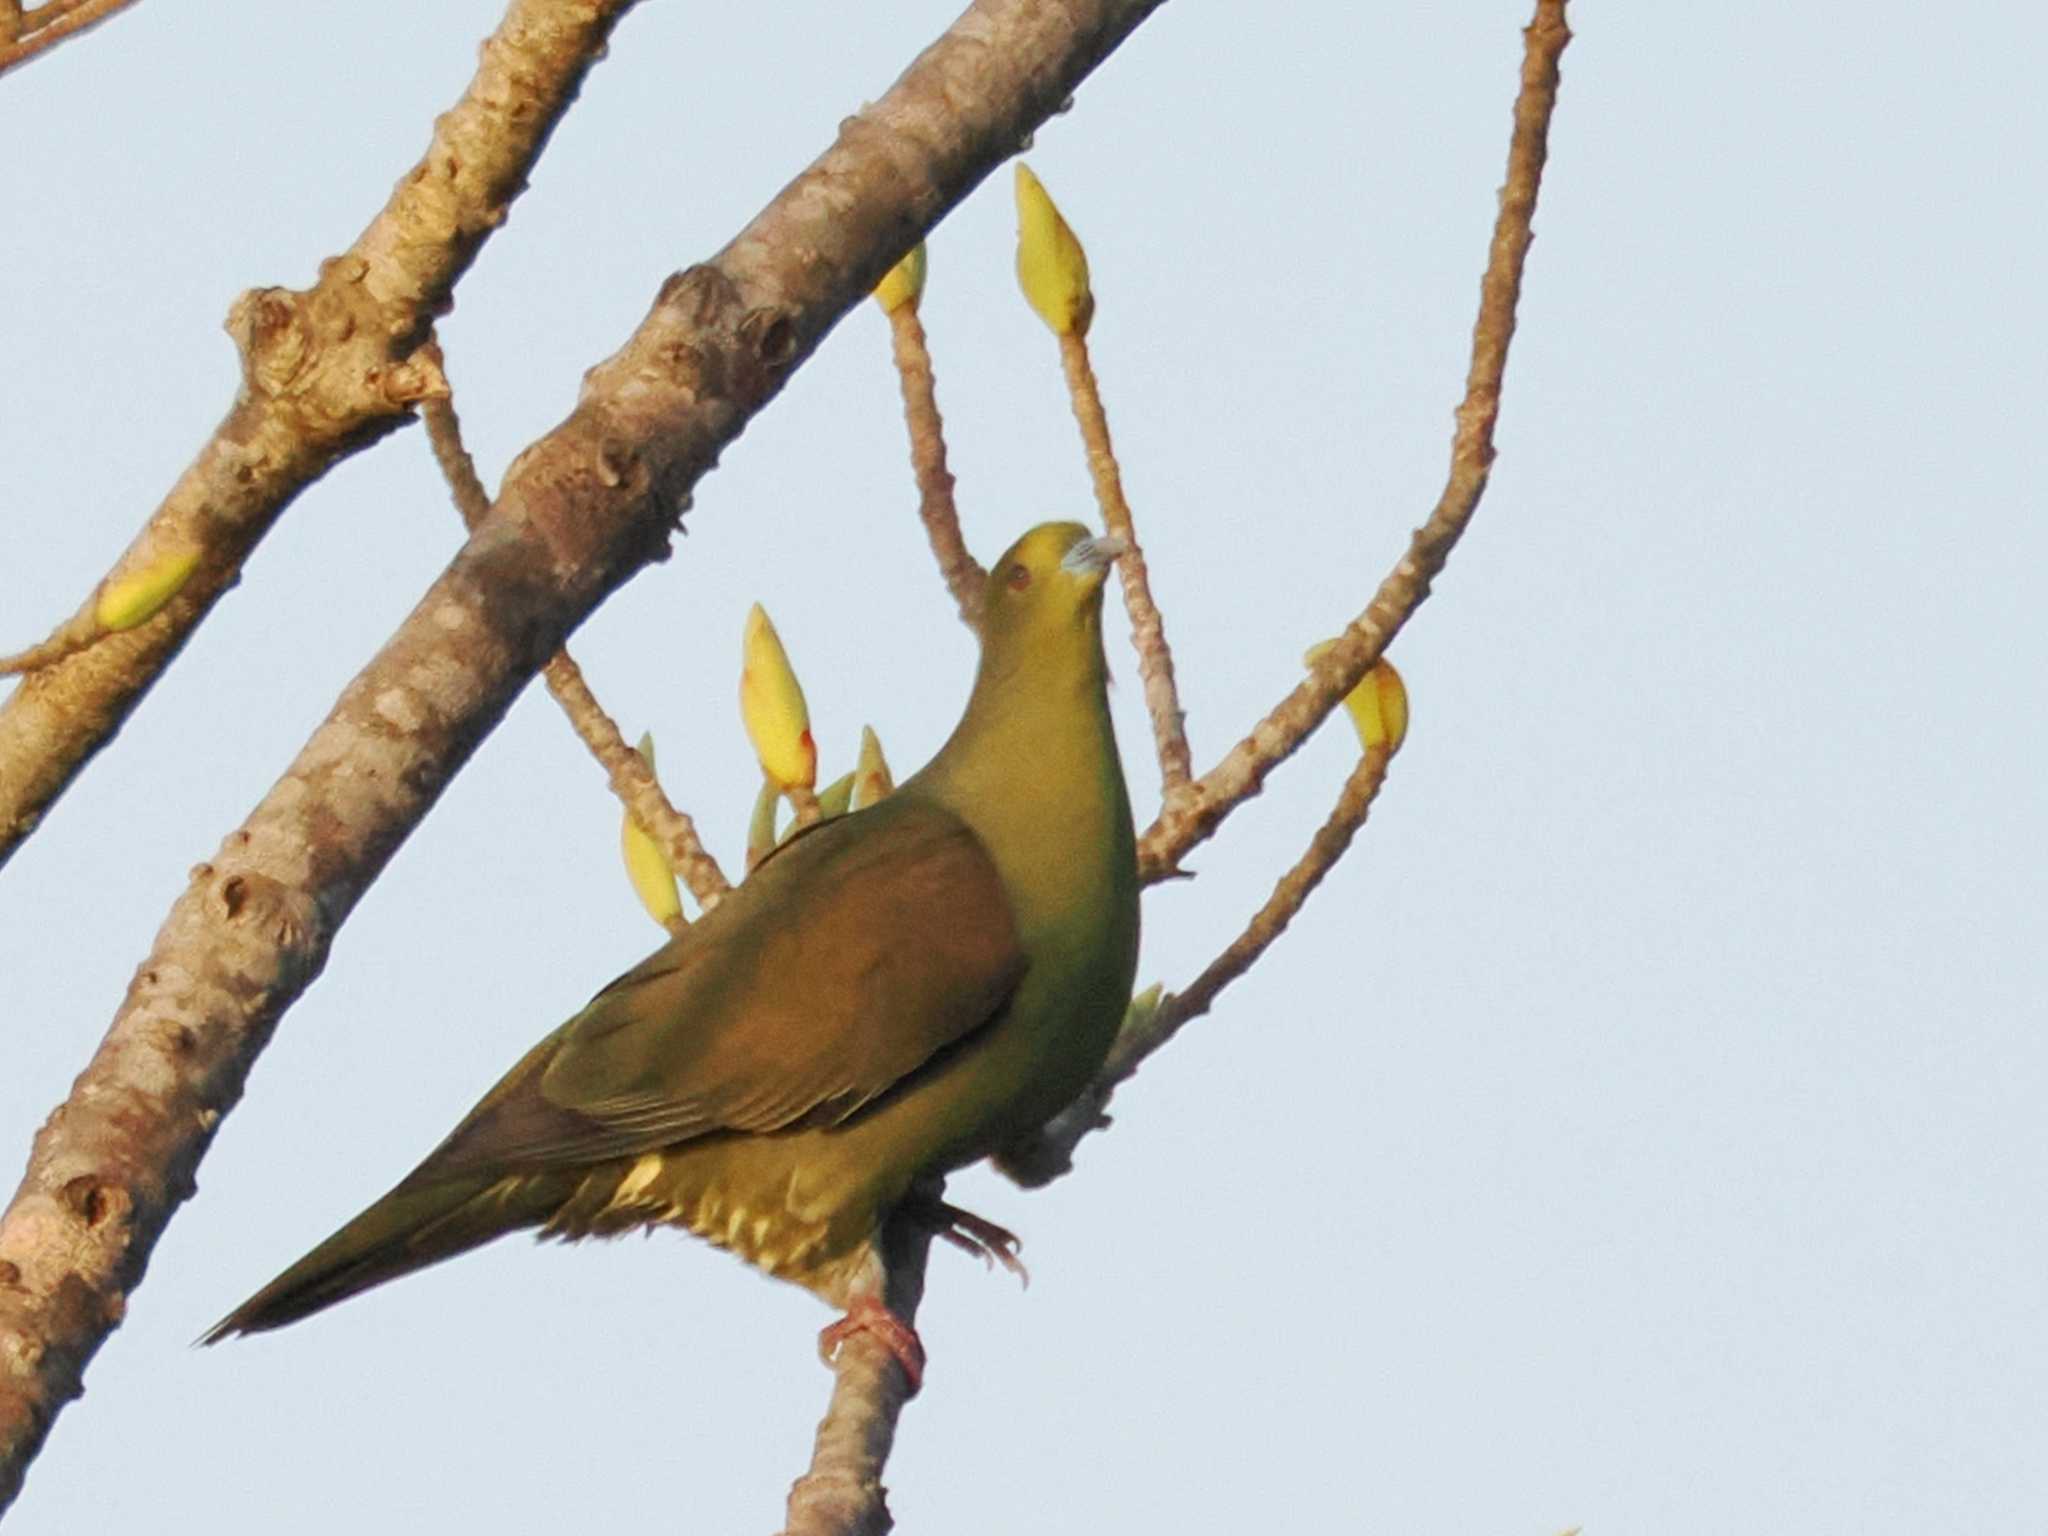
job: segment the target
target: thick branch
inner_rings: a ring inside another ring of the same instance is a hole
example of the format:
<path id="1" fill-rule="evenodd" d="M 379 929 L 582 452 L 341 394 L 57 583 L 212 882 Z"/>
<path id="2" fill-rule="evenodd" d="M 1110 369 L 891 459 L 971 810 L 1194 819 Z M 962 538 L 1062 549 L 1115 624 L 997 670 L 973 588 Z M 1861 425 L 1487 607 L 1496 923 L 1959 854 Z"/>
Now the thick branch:
<path id="1" fill-rule="evenodd" d="M 253 549 L 295 496 L 339 460 L 400 426 L 416 403 L 446 390 L 426 343 L 431 322 L 491 231 L 501 224 L 554 127 L 631 0 L 514 0 L 460 102 L 437 120 L 426 156 L 400 180 L 386 205 L 345 255 L 325 261 L 313 289 L 254 289 L 236 300 L 227 323 L 243 363 L 243 380 L 228 414 L 107 577 L 145 569 L 172 548 L 198 549 L 201 563 L 176 597 L 146 623 L 115 635 L 98 632 L 94 593 L 53 637 L 44 660 L 0 706 L 0 866 L 89 759 L 108 741 L 238 574 Z"/>
<path id="2" fill-rule="evenodd" d="M 575 413 L 513 463 L 494 509 L 383 650 L 353 682 L 283 777 L 178 899 L 73 1094 L 39 1132 L 23 1183 L 0 1221 L 0 1505 L 12 1499 L 30 1460 L 141 1278 L 153 1245 L 190 1189 L 197 1164 L 281 1015 L 324 964 L 336 930 L 396 849 L 547 656 L 616 584 L 663 551 L 678 508 L 719 452 L 898 255 L 1006 157 L 1154 7 L 1159 0 L 980 0 L 879 100 L 843 124 L 837 143 L 791 184 L 712 262 L 669 279 L 641 327 L 618 353 L 589 372 Z M 892 1418 L 887 1402 L 870 1400 L 865 1412 Z"/>
<path id="3" fill-rule="evenodd" d="M 1547 131 L 1556 100 L 1559 57 L 1570 39 L 1563 0 L 1540 0 L 1527 32 L 1507 172 L 1481 293 L 1465 396 L 1457 411 L 1448 481 L 1427 523 L 1415 532 L 1405 555 L 1312 673 L 1193 787 L 1193 793 L 1178 805 L 1170 799 L 1139 842 L 1141 876 L 1150 883 L 1175 873 L 1184 854 L 1214 833 L 1231 809 L 1257 793 L 1271 770 L 1293 753 L 1331 710 L 1360 681 L 1423 601 L 1478 506 L 1494 459 L 1493 435 L 1547 145 Z"/>
<path id="4" fill-rule="evenodd" d="M 571 726 L 604 771 L 614 793 L 646 832 L 662 844 L 672 867 L 697 899 L 701 910 L 710 910 L 731 887 L 697 834 L 693 820 L 672 804 L 640 753 L 629 746 L 616 723 L 595 697 L 578 665 L 564 647 L 548 660 L 542 673 L 546 686 L 563 710 Z M 464 444 L 452 396 L 427 401 L 421 409 L 431 446 L 465 526 L 473 530 L 489 510 L 489 497 Z"/>

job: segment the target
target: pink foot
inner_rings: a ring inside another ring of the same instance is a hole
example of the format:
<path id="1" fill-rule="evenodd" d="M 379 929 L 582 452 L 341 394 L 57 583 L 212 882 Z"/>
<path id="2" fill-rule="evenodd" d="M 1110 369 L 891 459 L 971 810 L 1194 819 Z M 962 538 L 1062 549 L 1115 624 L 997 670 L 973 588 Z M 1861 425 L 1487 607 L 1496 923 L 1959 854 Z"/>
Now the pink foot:
<path id="1" fill-rule="evenodd" d="M 846 1316 L 819 1332 L 820 1357 L 829 1365 L 834 1363 L 840 1347 L 850 1338 L 861 1333 L 871 1334 L 888 1350 L 901 1367 L 913 1395 L 920 1389 L 926 1362 L 925 1350 L 915 1330 L 873 1296 L 859 1295 L 851 1300 Z"/>
<path id="2" fill-rule="evenodd" d="M 1019 1277 L 1021 1283 L 1028 1288 L 1029 1274 L 1019 1255 L 1021 1240 L 1013 1233 L 997 1224 L 943 1201 L 933 1201 L 925 1209 L 935 1235 L 970 1254 L 979 1257 L 991 1267 L 997 1264 Z"/>

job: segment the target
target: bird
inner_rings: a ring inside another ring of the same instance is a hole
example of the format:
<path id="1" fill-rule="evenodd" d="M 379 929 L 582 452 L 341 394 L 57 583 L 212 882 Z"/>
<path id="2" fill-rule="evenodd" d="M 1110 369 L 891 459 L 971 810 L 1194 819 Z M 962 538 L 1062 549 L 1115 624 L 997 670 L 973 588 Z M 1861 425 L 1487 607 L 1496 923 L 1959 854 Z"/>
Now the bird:
<path id="1" fill-rule="evenodd" d="M 225 1317 L 200 1342 L 271 1330 L 518 1229 L 568 1241 L 665 1225 L 683 1228 L 844 1311 L 819 1337 L 827 1361 L 853 1334 L 870 1333 L 898 1360 L 914 1393 L 926 1367 L 922 1342 L 884 1297 L 883 1226 L 902 1210 L 958 1245 L 1017 1269 L 1015 1236 L 933 1194 L 943 1176 L 1025 1139 L 1071 1101 L 1101 1067 L 1129 1002 L 1140 933 L 1132 814 L 1111 720 L 1101 622 L 1104 581 L 1124 542 L 1072 522 L 1049 522 L 1027 531 L 989 571 L 978 616 L 979 668 L 960 722 L 931 762 L 874 805 L 800 830 L 694 924 L 609 985 L 516 1063 L 424 1160 L 392 1189 Z"/>

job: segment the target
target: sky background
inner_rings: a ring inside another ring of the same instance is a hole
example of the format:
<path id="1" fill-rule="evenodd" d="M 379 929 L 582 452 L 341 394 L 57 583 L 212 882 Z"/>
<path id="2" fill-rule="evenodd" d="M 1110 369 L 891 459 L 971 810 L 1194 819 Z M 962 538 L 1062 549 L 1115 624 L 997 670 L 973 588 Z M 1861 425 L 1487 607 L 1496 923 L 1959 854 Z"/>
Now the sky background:
<path id="1" fill-rule="evenodd" d="M 952 1197 L 1025 1236 L 1030 1291 L 941 1249 L 920 1323 L 933 1362 L 887 1476 L 904 1531 L 1400 1530 L 1408 1533 L 2040 1531 L 2048 1520 L 2048 1077 L 2042 484 L 2044 20 L 2013 4 L 1699 7 L 1586 2 L 1575 19 L 1488 497 L 1436 594 L 1398 644 L 1414 725 L 1367 833 L 1275 951 L 1130 1086 L 1071 1178 L 1033 1195 L 976 1171 Z M 658 941 L 619 871 L 616 804 L 539 689 L 523 698 L 341 932 L 325 975 L 289 1013 L 10 1519 L 14 1531 L 773 1530 L 826 1398 L 817 1303 L 679 1234 L 567 1249 L 510 1239 L 274 1336 L 197 1353 L 194 1335 L 405 1172 L 519 1053 Z M 1506 144 L 1526 4 L 1237 7 L 1183 0 L 1147 22 L 1029 154 L 1090 252 L 1099 305 L 1092 343 L 1204 768 L 1297 679 L 1301 650 L 1355 615 L 1439 492 Z M 156 0 L 1 81 L 0 650 L 39 638 L 103 573 L 227 409 L 237 373 L 220 321 L 244 287 L 304 283 L 367 222 L 469 77 L 496 0 L 388 8 Z M 417 427 L 340 467 L 295 504 L 164 682 L 0 877 L 0 1151 L 10 1172 L 99 1039 L 188 870 L 239 822 L 458 546 L 460 532 Z M 654 730 L 668 787 L 733 867 L 756 780 L 734 707 L 743 614 L 766 603 L 806 684 L 828 773 L 848 768 L 864 721 L 907 773 L 944 738 L 974 663 L 916 522 L 883 317 L 864 305 L 699 487 L 688 538 L 587 623 L 572 647 L 629 734 Z M 949 3 L 644 6 L 628 18 L 443 327 L 458 404 L 487 481 L 571 408 L 582 370 L 620 345 L 668 272 L 716 249 L 952 19 Z M 986 559 L 1034 521 L 1094 513 L 1050 338 L 1014 292 L 1006 173 L 935 233 L 926 311 L 969 542 Z M 1233 935 L 1326 812 L 1357 750 L 1343 727 L 1322 733 L 1146 908 L 1141 980 L 1183 984 Z M 1119 729 L 1140 808 L 1158 789 L 1134 668 L 1112 617 Z"/>

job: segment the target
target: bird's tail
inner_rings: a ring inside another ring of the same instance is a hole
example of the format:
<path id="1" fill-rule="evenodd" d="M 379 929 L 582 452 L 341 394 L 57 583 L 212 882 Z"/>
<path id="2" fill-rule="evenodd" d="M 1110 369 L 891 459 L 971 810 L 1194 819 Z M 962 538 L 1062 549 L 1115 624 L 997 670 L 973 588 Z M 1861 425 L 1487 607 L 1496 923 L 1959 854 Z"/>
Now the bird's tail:
<path id="1" fill-rule="evenodd" d="M 542 1223 L 567 1194 L 559 1178 L 501 1178 L 478 1176 L 417 1183 L 409 1179 L 361 1213 L 210 1329 L 198 1342 L 210 1345 L 225 1338 L 280 1328 L 382 1283 L 459 1254 L 507 1232 Z"/>

